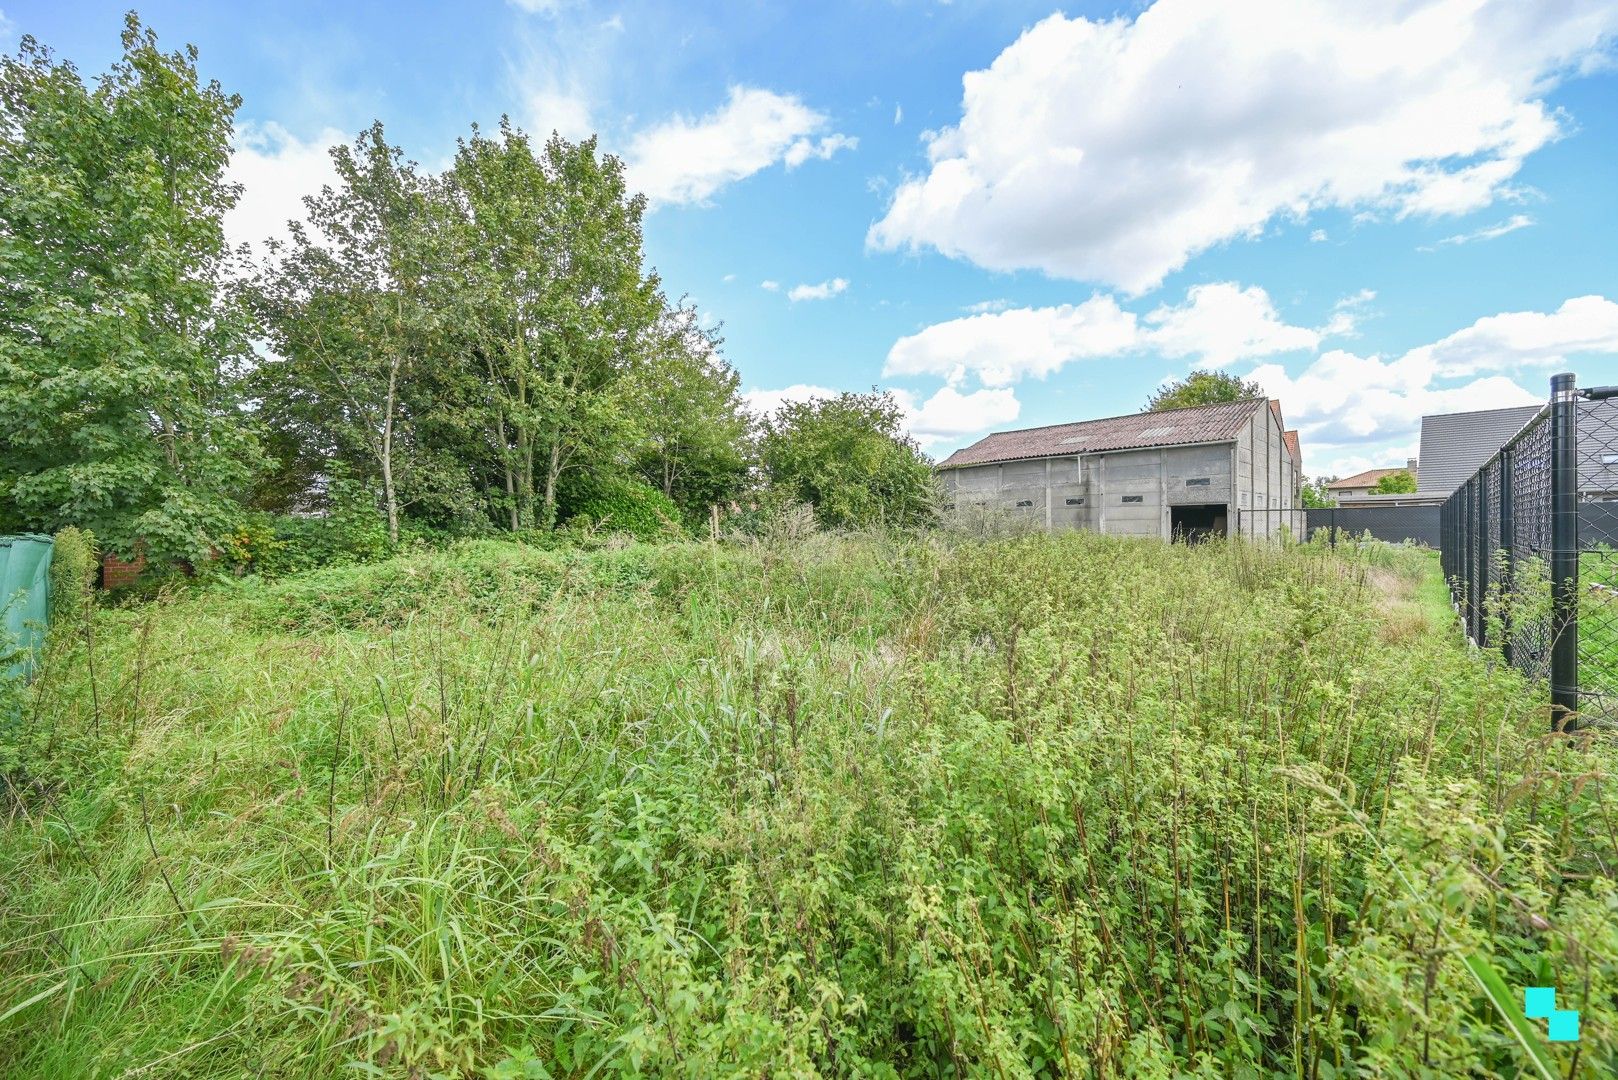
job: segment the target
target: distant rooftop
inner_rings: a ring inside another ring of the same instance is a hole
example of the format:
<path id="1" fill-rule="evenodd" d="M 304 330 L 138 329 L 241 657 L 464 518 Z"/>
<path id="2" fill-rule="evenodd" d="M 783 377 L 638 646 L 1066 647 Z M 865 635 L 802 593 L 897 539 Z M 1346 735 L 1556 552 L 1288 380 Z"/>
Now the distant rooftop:
<path id="1" fill-rule="evenodd" d="M 979 441 L 950 455 L 938 467 L 949 468 L 1017 460 L 1234 440 L 1254 413 L 1267 405 L 1265 398 L 1253 398 L 1232 402 L 1145 413 L 990 434 Z"/>
<path id="2" fill-rule="evenodd" d="M 1364 487 L 1374 487 L 1383 477 L 1410 470 L 1400 468 L 1383 468 L 1367 470 L 1329 483 L 1325 485 L 1328 490 L 1333 490 Z"/>

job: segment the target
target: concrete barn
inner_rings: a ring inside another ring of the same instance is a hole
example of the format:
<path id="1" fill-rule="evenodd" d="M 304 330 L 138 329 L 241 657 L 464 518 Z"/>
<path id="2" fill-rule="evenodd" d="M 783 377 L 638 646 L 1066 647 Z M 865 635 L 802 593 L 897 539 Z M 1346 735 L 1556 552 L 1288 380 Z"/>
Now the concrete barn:
<path id="1" fill-rule="evenodd" d="M 1297 531 L 1301 514 L 1279 513 L 1301 505 L 1301 463 L 1296 432 L 1285 430 L 1278 401 L 1254 398 L 1225 403 L 991 434 L 945 459 L 938 467 L 945 490 L 955 505 L 996 508 L 1031 515 L 1047 529 L 1086 528 L 1110 534 L 1193 539 L 1216 534 L 1272 535 L 1285 524 Z"/>

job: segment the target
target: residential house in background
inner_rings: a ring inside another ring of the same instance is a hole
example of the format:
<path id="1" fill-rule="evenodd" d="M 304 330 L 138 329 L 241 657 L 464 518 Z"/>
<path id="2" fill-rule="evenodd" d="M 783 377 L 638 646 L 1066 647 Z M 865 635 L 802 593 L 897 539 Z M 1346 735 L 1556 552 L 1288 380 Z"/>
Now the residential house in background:
<path id="1" fill-rule="evenodd" d="M 1403 468 L 1382 468 L 1368 470 L 1325 484 L 1325 491 L 1339 499 L 1366 496 L 1376 493 L 1378 483 L 1385 477 L 1402 472 L 1408 472 L 1417 479 L 1419 489 L 1418 459 L 1412 457 Z"/>
<path id="2" fill-rule="evenodd" d="M 939 465 L 942 484 L 955 505 L 997 508 L 1031 516 L 1047 529 L 1086 528 L 1110 534 L 1192 539 L 1237 531 L 1269 536 L 1288 523 L 1284 511 L 1300 505 L 1301 459 L 1296 431 L 1286 431 L 1278 401 L 1253 398 L 1233 402 L 994 433 L 951 455 Z M 1242 518 L 1242 512 L 1260 509 L 1267 512 Z"/>

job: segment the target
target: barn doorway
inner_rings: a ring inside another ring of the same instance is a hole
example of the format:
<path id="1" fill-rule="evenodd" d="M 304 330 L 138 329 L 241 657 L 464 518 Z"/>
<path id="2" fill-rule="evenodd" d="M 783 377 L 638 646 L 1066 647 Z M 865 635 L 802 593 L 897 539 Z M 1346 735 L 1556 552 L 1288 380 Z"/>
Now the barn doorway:
<path id="1" fill-rule="evenodd" d="M 1171 528 L 1173 541 L 1189 543 L 1199 543 L 1213 536 L 1223 536 L 1227 534 L 1227 506 L 1223 504 L 1205 504 L 1199 505 L 1175 506 L 1171 508 Z"/>

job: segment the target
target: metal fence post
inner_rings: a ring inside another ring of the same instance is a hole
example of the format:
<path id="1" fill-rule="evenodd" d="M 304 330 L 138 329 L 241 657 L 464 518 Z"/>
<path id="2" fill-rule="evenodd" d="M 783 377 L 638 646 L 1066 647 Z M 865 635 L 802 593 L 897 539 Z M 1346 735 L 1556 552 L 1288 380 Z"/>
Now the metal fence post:
<path id="1" fill-rule="evenodd" d="M 1578 654 L 1579 553 L 1578 548 L 1577 449 L 1579 401 L 1574 374 L 1566 373 L 1552 377 L 1550 410 L 1551 464 L 1551 533 L 1552 641 L 1550 675 L 1553 731 L 1575 720 L 1579 705 Z"/>
<path id="2" fill-rule="evenodd" d="M 1477 557 L 1479 582 L 1478 595 L 1479 645 L 1483 644 L 1487 631 L 1487 621 L 1489 609 L 1489 589 L 1491 578 L 1489 562 L 1489 543 L 1491 538 L 1489 515 L 1490 509 L 1488 501 L 1489 484 L 1486 476 L 1481 470 L 1478 479 L 1478 527 L 1480 535 L 1477 540 Z"/>
<path id="3" fill-rule="evenodd" d="M 1506 447 L 1500 453 L 1500 488 L 1499 492 L 1500 522 L 1498 543 L 1501 553 L 1501 647 L 1503 659 L 1509 666 L 1512 662 L 1512 631 L 1510 610 L 1514 592 L 1515 548 L 1514 494 L 1513 477 L 1515 454 L 1513 447 Z"/>

